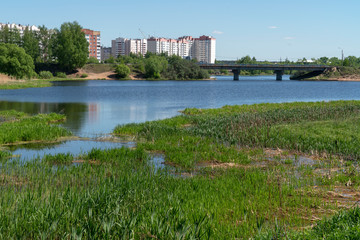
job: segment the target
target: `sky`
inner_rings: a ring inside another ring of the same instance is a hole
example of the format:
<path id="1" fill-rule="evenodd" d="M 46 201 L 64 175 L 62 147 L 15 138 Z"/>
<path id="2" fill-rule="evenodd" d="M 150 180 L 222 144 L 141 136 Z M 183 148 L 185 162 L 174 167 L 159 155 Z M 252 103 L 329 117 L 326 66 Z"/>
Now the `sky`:
<path id="1" fill-rule="evenodd" d="M 341 51 L 346 56 L 350 55 L 360 57 L 360 0 L 304 0 L 300 1 L 280 0 L 185 0 L 178 1 L 166 0 L 65 0 L 58 1 L 50 0 L 0 0 L 0 23 L 15 23 L 25 25 L 44 25 L 49 28 L 60 28 L 62 23 L 77 21 L 82 27 L 94 30 L 101 31 L 101 41 L 103 46 L 111 46 L 111 40 L 118 37 L 133 38 L 141 38 L 150 36 L 172 38 L 177 38 L 181 36 L 189 36 L 198 37 L 202 35 L 209 35 L 216 38 L 216 60 L 235 60 L 247 55 L 253 56 L 260 60 L 276 61 L 282 59 L 296 60 L 302 58 L 337 57 L 341 58 Z"/>

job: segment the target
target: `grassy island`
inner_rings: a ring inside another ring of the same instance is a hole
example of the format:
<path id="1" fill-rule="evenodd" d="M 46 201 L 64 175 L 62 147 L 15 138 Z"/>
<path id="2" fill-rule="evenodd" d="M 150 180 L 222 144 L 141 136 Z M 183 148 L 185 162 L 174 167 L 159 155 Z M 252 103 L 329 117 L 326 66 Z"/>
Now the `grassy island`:
<path id="1" fill-rule="evenodd" d="M 12 111 L 0 111 L 0 145 L 8 144 L 12 144 L 24 142 L 39 141 L 53 141 L 58 139 L 58 138 L 71 135 L 69 131 L 61 127 L 56 124 L 65 120 L 66 116 L 53 113 L 49 114 L 39 114 L 34 116 L 30 116 L 24 113 L 11 110 Z"/>

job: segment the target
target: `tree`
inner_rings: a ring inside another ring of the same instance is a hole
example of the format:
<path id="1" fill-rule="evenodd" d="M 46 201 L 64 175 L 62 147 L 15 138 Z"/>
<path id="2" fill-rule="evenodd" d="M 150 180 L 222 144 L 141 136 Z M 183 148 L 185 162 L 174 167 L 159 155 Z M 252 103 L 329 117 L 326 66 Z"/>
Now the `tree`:
<path id="1" fill-rule="evenodd" d="M 39 44 L 39 54 L 41 62 L 46 63 L 50 61 L 52 57 L 52 53 L 51 42 L 53 39 L 53 35 L 51 32 L 51 30 L 49 30 L 43 25 L 44 26 L 39 26 L 39 31 L 37 35 L 38 40 Z"/>
<path id="2" fill-rule="evenodd" d="M 7 43 L 11 43 L 19 45 L 21 41 L 20 31 L 19 33 L 18 29 L 9 29 L 9 28 L 6 24 L 3 29 L 0 32 L 0 42 Z"/>
<path id="3" fill-rule="evenodd" d="M 167 68 L 168 63 L 165 57 L 163 56 L 158 56 L 154 55 L 152 56 L 151 56 L 146 59 L 145 68 L 145 73 L 146 77 L 150 78 L 154 78 L 157 79 L 161 77 L 161 73 L 165 71 Z"/>
<path id="4" fill-rule="evenodd" d="M 256 64 L 256 62 L 257 62 L 255 57 L 251 58 L 248 54 L 247 56 L 243 57 L 235 62 L 238 64 Z"/>
<path id="5" fill-rule="evenodd" d="M 89 57 L 87 61 L 88 64 L 98 64 L 99 62 L 99 60 L 97 58 L 93 57 Z"/>
<path id="6" fill-rule="evenodd" d="M 17 78 L 22 78 L 26 77 L 30 78 L 35 74 L 34 70 L 35 68 L 32 57 L 26 53 L 24 49 L 14 44 L 4 43 L 0 43 L 0 72 L 13 76 Z"/>
<path id="7" fill-rule="evenodd" d="M 62 24 L 60 30 L 56 30 L 55 38 L 53 46 L 54 50 L 54 55 L 57 59 L 59 65 L 65 69 L 65 70 L 70 71 L 83 67 L 86 63 L 88 58 L 88 43 L 85 37 L 85 34 L 81 31 L 82 27 L 76 22 L 72 23 L 68 22 Z"/>
<path id="8" fill-rule="evenodd" d="M 108 59 L 103 62 L 108 63 L 113 63 L 111 64 L 115 63 L 115 58 L 111 55 Z"/>
<path id="9" fill-rule="evenodd" d="M 32 31 L 27 27 L 26 28 L 22 38 L 21 47 L 24 48 L 25 52 L 31 56 L 34 61 L 37 61 L 40 55 L 40 52 L 39 41 L 35 33 Z"/>
<path id="10" fill-rule="evenodd" d="M 125 78 L 128 77 L 129 73 L 130 75 L 130 68 L 124 64 L 120 64 L 116 66 L 115 71 L 117 75 L 121 78 Z"/>

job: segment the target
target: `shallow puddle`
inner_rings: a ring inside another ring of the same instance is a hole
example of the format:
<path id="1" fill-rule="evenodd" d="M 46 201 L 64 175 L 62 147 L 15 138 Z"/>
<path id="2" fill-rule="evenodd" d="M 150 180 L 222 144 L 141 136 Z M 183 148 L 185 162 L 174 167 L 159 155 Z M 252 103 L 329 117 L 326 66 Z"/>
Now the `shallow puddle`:
<path id="1" fill-rule="evenodd" d="M 71 141 L 59 142 L 61 143 L 43 144 L 35 143 L 16 145 L 10 146 L 10 150 L 12 154 L 20 158 L 21 160 L 26 161 L 37 157 L 41 157 L 47 154 L 51 154 L 54 155 L 60 153 L 70 153 L 74 155 L 74 156 L 85 153 L 89 151 L 94 148 L 102 149 L 119 148 L 124 147 L 122 146 L 129 147 L 134 147 L 137 145 L 133 142 L 110 142 L 106 141 L 86 140 L 69 140 Z"/>

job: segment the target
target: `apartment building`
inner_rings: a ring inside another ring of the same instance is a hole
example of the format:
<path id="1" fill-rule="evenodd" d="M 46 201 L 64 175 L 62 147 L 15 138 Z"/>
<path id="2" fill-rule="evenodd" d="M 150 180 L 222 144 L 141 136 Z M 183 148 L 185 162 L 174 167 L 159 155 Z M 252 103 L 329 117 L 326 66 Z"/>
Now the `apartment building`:
<path id="1" fill-rule="evenodd" d="M 108 59 L 109 59 L 112 54 L 112 48 L 110 47 L 101 47 L 101 60 L 102 62 Z"/>
<path id="2" fill-rule="evenodd" d="M 198 38 L 194 38 L 190 36 L 184 36 L 177 39 L 158 38 L 152 37 L 148 39 L 134 39 L 118 38 L 112 41 L 112 55 L 116 57 L 120 55 L 128 55 L 131 53 L 137 54 L 140 53 L 144 56 L 147 51 L 153 53 L 158 54 L 167 53 L 169 56 L 174 55 L 189 59 L 196 59 L 200 62 L 209 63 L 215 63 L 216 45 L 216 39 L 210 36 L 205 36 L 205 35 Z"/>
<path id="3" fill-rule="evenodd" d="M 144 56 L 148 50 L 148 40 L 146 39 L 136 39 L 118 38 L 114 39 L 116 40 L 112 40 L 112 55 L 115 57 L 127 55 L 130 55 L 130 53 L 137 54 L 141 54 Z"/>
<path id="4" fill-rule="evenodd" d="M 216 39 L 209 36 L 204 35 L 197 38 L 194 41 L 194 58 L 196 58 L 199 62 L 210 63 L 215 63 L 216 45 Z"/>
<path id="5" fill-rule="evenodd" d="M 33 25 L 24 25 L 12 23 L 13 24 L 8 23 L 6 24 L 0 23 L 0 30 L 1 30 L 6 27 L 8 27 L 9 30 L 14 30 L 19 32 L 21 37 L 22 37 L 26 28 L 31 31 L 40 31 L 40 30 L 37 26 Z"/>
<path id="6" fill-rule="evenodd" d="M 124 56 L 125 54 L 125 42 L 129 39 L 123 38 L 117 38 L 114 40 L 112 40 L 112 56 L 117 57 L 120 55 Z"/>
<path id="7" fill-rule="evenodd" d="M 85 37 L 89 44 L 89 57 L 95 57 L 100 63 L 101 59 L 101 42 L 100 31 L 95 31 L 88 29 L 82 29 L 82 33 L 83 31 L 85 33 Z"/>
<path id="8" fill-rule="evenodd" d="M 140 54 L 144 56 L 146 56 L 145 55 L 147 51 L 147 39 L 130 39 L 125 42 L 125 55 L 130 55 L 130 53 L 136 54 Z"/>
<path id="9" fill-rule="evenodd" d="M 148 51 L 157 54 L 166 53 L 169 55 L 175 55 L 180 56 L 183 58 L 196 59 L 200 62 L 209 63 L 215 63 L 216 45 L 216 39 L 209 36 L 201 36 L 198 38 L 194 38 L 190 36 L 185 36 L 177 39 L 156 38 L 152 37 L 153 38 L 148 39 Z"/>

